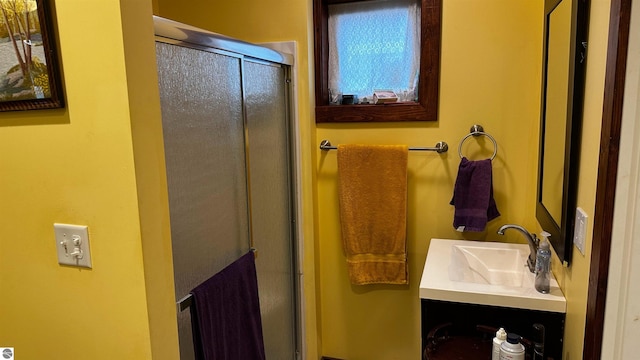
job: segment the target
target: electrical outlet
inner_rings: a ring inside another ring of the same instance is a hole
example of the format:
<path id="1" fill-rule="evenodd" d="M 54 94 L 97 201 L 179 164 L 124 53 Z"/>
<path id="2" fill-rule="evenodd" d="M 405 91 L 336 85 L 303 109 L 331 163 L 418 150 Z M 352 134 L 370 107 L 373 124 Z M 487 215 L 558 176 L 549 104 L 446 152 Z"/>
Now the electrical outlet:
<path id="1" fill-rule="evenodd" d="M 585 241 L 587 225 L 587 214 L 579 206 L 576 210 L 576 217 L 575 222 L 573 243 L 576 246 L 583 256 L 585 255 Z"/>
<path id="2" fill-rule="evenodd" d="M 86 226 L 63 224 L 55 223 L 54 228 L 56 245 L 58 260 L 59 264 L 82 267 L 88 268 L 92 268 L 91 261 L 88 232 L 88 227 Z"/>

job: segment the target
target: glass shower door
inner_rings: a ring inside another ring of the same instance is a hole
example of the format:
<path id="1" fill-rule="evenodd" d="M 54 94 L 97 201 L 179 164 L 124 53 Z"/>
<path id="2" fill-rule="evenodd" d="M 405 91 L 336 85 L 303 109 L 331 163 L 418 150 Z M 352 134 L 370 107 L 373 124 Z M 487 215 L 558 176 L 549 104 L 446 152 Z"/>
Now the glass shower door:
<path id="1" fill-rule="evenodd" d="M 156 42 L 156 48 L 162 115 L 169 200 L 176 300 L 182 299 L 195 287 L 244 254 L 252 243 L 258 252 L 256 264 L 266 357 L 270 360 L 296 359 L 298 344 L 297 334 L 295 268 L 294 261 L 293 188 L 289 133 L 288 66 L 255 60 L 223 51 L 192 48 L 185 44 Z M 181 360 L 194 359 L 190 311 L 178 311 L 178 326 Z"/>
<path id="2" fill-rule="evenodd" d="M 237 259 L 249 249 L 248 217 L 241 79 L 241 60 L 235 57 L 158 42 L 156 47 L 163 127 L 170 214 L 175 290 L 176 301 L 183 298 L 195 287 Z M 181 360 L 194 359 L 190 312 L 186 310 L 178 312 L 178 325 Z"/>
<path id="3" fill-rule="evenodd" d="M 245 108 L 248 139 L 248 165 L 249 173 L 252 233 L 253 242 L 258 251 L 257 270 L 265 348 L 267 359 L 294 359 L 296 351 L 296 309 L 294 253 L 293 239 L 291 165 L 288 114 L 288 88 L 286 80 L 286 68 L 279 65 L 245 60 L 244 65 L 245 97 Z"/>

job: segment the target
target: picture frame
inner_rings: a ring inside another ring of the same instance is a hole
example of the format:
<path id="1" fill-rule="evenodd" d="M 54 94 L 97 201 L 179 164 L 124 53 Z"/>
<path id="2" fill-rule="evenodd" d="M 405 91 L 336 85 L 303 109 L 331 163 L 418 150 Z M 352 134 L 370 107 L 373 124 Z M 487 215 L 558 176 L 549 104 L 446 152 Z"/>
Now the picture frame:
<path id="1" fill-rule="evenodd" d="M 60 73 L 58 65 L 57 52 L 54 35 L 52 31 L 52 14 L 49 8 L 49 0 L 0 0 L 0 111 L 13 111 L 60 108 L 64 106 Z"/>

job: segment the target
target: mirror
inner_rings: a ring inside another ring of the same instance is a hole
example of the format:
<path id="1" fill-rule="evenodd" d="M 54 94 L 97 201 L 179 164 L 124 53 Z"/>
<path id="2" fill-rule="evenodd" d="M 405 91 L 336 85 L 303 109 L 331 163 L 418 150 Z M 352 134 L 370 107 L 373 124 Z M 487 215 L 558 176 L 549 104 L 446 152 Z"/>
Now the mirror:
<path id="1" fill-rule="evenodd" d="M 556 253 L 565 266 L 569 265 L 571 258 L 575 217 L 579 155 L 586 62 L 586 46 L 589 0 L 545 0 L 545 20 L 541 118 L 536 216 L 542 228 L 551 234 L 550 241 Z"/>

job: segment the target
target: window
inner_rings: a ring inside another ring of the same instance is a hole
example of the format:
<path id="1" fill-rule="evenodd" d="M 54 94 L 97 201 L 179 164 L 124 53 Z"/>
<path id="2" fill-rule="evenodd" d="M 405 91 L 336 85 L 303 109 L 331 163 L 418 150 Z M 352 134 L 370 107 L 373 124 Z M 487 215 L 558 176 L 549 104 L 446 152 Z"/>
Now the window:
<path id="1" fill-rule="evenodd" d="M 316 105 L 316 122 L 399 121 L 433 121 L 437 119 L 440 41 L 441 0 L 314 0 Z M 390 89 L 397 92 L 400 102 L 381 105 L 330 105 L 330 94 L 338 92 L 370 98 L 373 89 Z M 377 36 L 380 28 L 384 28 L 386 32 Z M 348 65 L 345 58 L 350 60 Z"/>
<path id="2" fill-rule="evenodd" d="M 374 89 L 392 89 L 398 96 L 400 101 L 414 101 L 418 82 L 419 67 L 420 33 L 419 4 L 417 0 L 378 1 L 361 2 L 330 5 L 328 23 L 329 55 L 328 73 L 330 94 L 340 93 L 357 95 L 361 99 L 371 99 Z"/>

